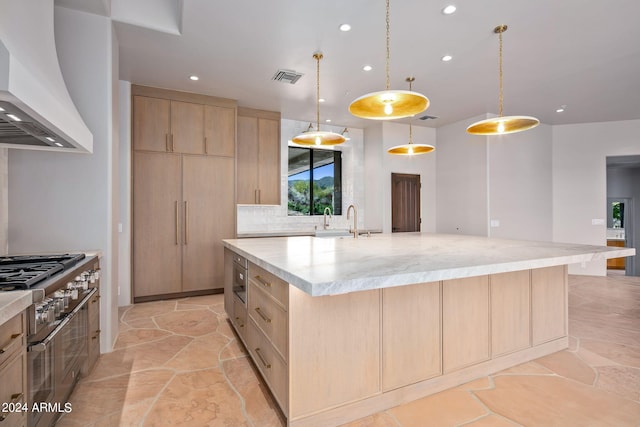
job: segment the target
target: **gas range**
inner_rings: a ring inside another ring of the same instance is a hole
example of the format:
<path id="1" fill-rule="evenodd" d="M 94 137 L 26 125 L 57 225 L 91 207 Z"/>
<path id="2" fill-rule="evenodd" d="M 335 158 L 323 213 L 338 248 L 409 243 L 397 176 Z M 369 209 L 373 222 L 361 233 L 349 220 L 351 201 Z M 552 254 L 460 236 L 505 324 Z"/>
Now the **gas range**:
<path id="1" fill-rule="evenodd" d="M 40 255 L 30 255 L 6 256 L 0 257 L 0 290 L 28 289 L 72 267 L 85 258 L 85 254 L 82 253 L 78 254 Z"/>

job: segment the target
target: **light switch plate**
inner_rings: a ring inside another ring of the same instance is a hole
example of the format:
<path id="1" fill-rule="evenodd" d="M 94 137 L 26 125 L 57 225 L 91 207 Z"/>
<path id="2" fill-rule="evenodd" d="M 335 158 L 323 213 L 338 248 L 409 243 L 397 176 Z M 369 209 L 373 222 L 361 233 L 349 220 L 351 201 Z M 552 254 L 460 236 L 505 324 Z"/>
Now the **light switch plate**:
<path id="1" fill-rule="evenodd" d="M 493 228 L 500 227 L 500 221 L 498 220 L 491 220 L 490 222 L 490 226 Z"/>

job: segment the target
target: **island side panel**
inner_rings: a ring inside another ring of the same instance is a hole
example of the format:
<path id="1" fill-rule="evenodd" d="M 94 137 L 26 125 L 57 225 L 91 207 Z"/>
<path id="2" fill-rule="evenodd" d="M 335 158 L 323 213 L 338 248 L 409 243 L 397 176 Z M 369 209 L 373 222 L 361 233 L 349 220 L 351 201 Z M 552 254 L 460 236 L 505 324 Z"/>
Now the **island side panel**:
<path id="1" fill-rule="evenodd" d="M 382 383 L 384 392 L 390 390 L 427 379 L 441 374 L 441 282 L 426 283 L 383 289 L 382 352 Z"/>
<path id="2" fill-rule="evenodd" d="M 490 275 L 491 313 L 491 352 L 494 357 L 530 347 L 531 312 L 530 281 L 531 274 L 529 270 Z"/>
<path id="3" fill-rule="evenodd" d="M 567 285 L 568 280 L 567 271 L 567 266 L 557 266 L 531 270 L 532 308 L 532 346 L 538 345 L 567 335 L 568 316 Z"/>
<path id="4" fill-rule="evenodd" d="M 442 303 L 443 317 L 442 321 L 443 333 L 443 372 L 448 373 L 489 359 L 490 355 L 489 314 L 489 276 L 478 276 L 468 278 L 448 280 L 443 282 L 443 296 Z"/>
<path id="5" fill-rule="evenodd" d="M 380 349 L 381 290 L 370 290 L 332 296 L 312 297 L 294 286 L 289 287 L 289 370 L 289 422 L 313 413 L 350 402 L 357 401 L 381 393 L 380 367 L 381 361 Z"/>

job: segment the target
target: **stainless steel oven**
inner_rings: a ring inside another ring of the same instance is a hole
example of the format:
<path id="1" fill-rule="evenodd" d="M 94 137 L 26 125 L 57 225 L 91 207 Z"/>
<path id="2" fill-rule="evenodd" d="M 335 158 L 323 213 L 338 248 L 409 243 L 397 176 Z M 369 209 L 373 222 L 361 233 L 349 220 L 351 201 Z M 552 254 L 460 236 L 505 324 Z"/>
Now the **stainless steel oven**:
<path id="1" fill-rule="evenodd" d="M 233 253 L 233 291 L 236 296 L 246 305 L 246 292 L 248 276 L 248 270 L 247 272 L 248 265 L 247 260 L 243 257 L 237 254 Z"/>
<path id="2" fill-rule="evenodd" d="M 87 354 L 88 327 L 87 306 L 90 299 L 98 290 L 94 288 L 80 291 L 75 307 L 68 312 L 42 340 L 28 343 L 28 361 L 29 397 L 30 405 L 50 404 L 64 406 L 78 379 L 83 361 Z M 52 411 L 50 406 L 41 411 L 29 411 L 29 427 L 52 426 L 60 412 Z"/>

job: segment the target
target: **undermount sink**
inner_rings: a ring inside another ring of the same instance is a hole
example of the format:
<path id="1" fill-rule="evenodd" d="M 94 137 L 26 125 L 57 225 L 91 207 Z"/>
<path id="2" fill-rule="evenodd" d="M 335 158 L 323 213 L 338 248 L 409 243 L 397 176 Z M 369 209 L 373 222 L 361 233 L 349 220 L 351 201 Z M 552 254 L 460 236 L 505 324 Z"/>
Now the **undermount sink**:
<path id="1" fill-rule="evenodd" d="M 353 235 L 346 229 L 319 229 L 315 231 L 315 237 L 326 238 L 347 237 Z"/>

